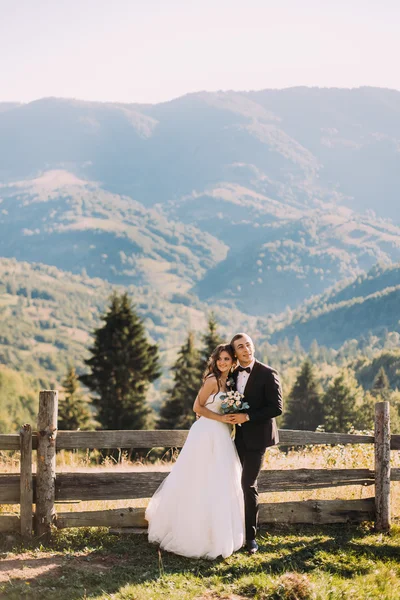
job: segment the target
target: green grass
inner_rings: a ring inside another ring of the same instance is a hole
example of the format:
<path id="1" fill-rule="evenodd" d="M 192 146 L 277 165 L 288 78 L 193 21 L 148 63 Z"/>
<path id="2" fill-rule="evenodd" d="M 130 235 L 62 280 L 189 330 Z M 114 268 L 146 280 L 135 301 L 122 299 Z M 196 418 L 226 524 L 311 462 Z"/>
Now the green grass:
<path id="1" fill-rule="evenodd" d="M 146 535 L 112 536 L 104 529 L 68 530 L 56 532 L 52 543 L 46 547 L 33 544 L 23 547 L 15 540 L 3 538 L 0 546 L 3 572 L 24 560 L 25 568 L 11 579 L 0 584 L 0 598 L 18 600 L 22 598 L 68 600 L 84 599 L 149 600 L 217 598 L 270 600 L 362 600 L 366 599 L 395 600 L 400 599 L 400 526 L 394 526 L 390 535 L 376 534 L 368 524 L 361 526 L 272 526 L 262 530 L 259 536 L 260 552 L 253 557 L 239 551 L 227 559 L 212 561 L 187 559 L 159 551 L 155 545 L 148 545 Z M 30 567 L 36 563 L 39 571 L 33 571 Z"/>

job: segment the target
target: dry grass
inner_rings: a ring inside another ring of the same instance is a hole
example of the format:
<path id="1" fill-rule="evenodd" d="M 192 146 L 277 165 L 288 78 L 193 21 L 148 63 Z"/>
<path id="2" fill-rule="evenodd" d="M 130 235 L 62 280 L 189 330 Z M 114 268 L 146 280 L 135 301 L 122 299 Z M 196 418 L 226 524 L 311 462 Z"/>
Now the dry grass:
<path id="1" fill-rule="evenodd" d="M 325 468 L 366 468 L 373 469 L 374 461 L 374 447 L 368 443 L 359 445 L 311 446 L 290 450 L 286 453 L 275 447 L 268 449 L 265 458 L 264 469 L 274 469 Z M 129 471 L 170 470 L 178 454 L 168 452 L 161 458 L 151 463 L 145 460 L 137 461 L 129 461 L 126 454 L 122 454 L 117 462 L 109 458 L 103 459 L 97 450 L 84 452 L 60 451 L 57 455 L 57 472 L 77 472 L 89 469 L 104 471 Z M 330 488 L 305 491 L 278 492 L 261 494 L 260 499 L 265 502 L 282 502 L 290 500 L 327 499 L 357 499 L 374 495 L 374 486 L 343 486 L 336 488 Z M 58 511 L 95 510 L 133 506 L 144 507 L 149 502 L 146 498 L 135 500 L 87 501 L 57 504 Z M 19 473 L 19 453 L 0 452 L 0 473 Z M 393 482 L 391 487 L 392 515 L 400 519 L 400 482 Z M 19 505 L 0 505 L 0 512 L 15 513 L 19 511 Z M 400 468 L 400 451 L 392 451 L 392 467 Z"/>

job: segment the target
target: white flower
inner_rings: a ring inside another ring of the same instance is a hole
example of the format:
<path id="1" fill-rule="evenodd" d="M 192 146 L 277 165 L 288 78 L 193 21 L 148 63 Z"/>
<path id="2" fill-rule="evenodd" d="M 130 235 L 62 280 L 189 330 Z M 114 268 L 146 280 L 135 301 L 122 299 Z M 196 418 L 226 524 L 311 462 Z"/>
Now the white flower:
<path id="1" fill-rule="evenodd" d="M 240 399 L 239 401 L 238 399 L 235 403 L 236 408 L 237 407 L 240 407 L 241 403 Z"/>

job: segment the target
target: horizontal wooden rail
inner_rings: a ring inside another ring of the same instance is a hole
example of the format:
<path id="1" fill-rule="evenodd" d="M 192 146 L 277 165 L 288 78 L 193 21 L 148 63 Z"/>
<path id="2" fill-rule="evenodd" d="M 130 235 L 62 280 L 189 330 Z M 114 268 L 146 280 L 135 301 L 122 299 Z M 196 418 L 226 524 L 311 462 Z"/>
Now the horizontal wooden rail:
<path id="1" fill-rule="evenodd" d="M 132 431 L 105 431 L 75 432 L 59 431 L 57 439 L 57 449 L 88 448 L 144 448 L 167 447 L 182 447 L 188 434 L 188 430 L 154 430 Z M 280 430 L 280 443 L 284 445 L 327 444 L 373 443 L 373 436 L 300 431 Z"/>
<path id="2" fill-rule="evenodd" d="M 400 435 L 398 434 L 393 434 L 392 436 L 391 434 L 390 445 L 391 450 L 400 450 Z"/>
<path id="3" fill-rule="evenodd" d="M 56 483 L 56 497 L 57 501 L 80 500 L 105 500 L 147 498 L 151 497 L 157 488 L 167 475 L 168 471 L 149 471 L 145 472 L 122 472 L 107 473 L 97 472 L 62 473 L 57 476 Z M 374 472 L 367 469 L 301 469 L 297 470 L 262 470 L 258 479 L 258 489 L 260 493 L 295 490 L 306 490 L 347 485 L 372 485 L 374 481 Z"/>
<path id="4" fill-rule="evenodd" d="M 20 504 L 20 474 L 0 474 L 0 504 Z M 34 503 L 35 501 L 35 481 L 33 481 L 33 485 Z"/>
<path id="5" fill-rule="evenodd" d="M 99 471 L 89 470 L 84 472 L 60 473 L 56 477 L 56 501 L 87 500 L 107 500 L 145 498 L 151 497 L 154 492 L 170 471 L 135 471 L 121 472 Z M 354 485 L 370 486 L 374 484 L 374 471 L 367 469 L 306 469 L 272 470 L 261 470 L 258 480 L 258 487 L 260 493 L 307 490 Z M 0 504 L 18 504 L 20 500 L 20 474 L 0 474 Z M 400 468 L 392 468 L 391 473 L 391 481 L 400 481 Z M 36 491 L 36 476 L 33 474 L 33 494 L 35 503 Z"/>
<path id="6" fill-rule="evenodd" d="M 0 533 L 16 532 L 20 532 L 20 519 L 17 515 L 13 515 L 1 514 L 0 517 Z"/>
<path id="7" fill-rule="evenodd" d="M 59 431 L 57 439 L 57 449 L 92 448 L 139 448 L 174 447 L 182 447 L 186 440 L 188 434 L 187 430 L 119 430 L 114 431 Z"/>
<path id="8" fill-rule="evenodd" d="M 0 450 L 20 450 L 20 438 L 19 434 L 0 434 Z M 36 444 L 36 440 L 35 438 L 35 442 Z"/>
<path id="9" fill-rule="evenodd" d="M 301 468 L 303 469 L 277 470 L 262 470 L 258 479 L 258 486 L 259 492 L 265 493 L 298 490 L 296 491 L 333 487 L 355 485 L 374 485 L 374 471 L 367 469 L 313 469 Z"/>
<path id="10" fill-rule="evenodd" d="M 338 523 L 361 522 L 367 520 L 373 520 L 375 513 L 374 498 L 353 500 L 315 500 L 273 503 L 261 503 L 259 516 L 260 524 L 275 523 L 300 523 L 319 524 Z M 109 527 L 138 527 L 143 528 L 147 527 L 147 522 L 144 517 L 145 508 L 123 508 L 109 510 L 77 512 L 65 512 L 57 514 L 56 524 L 57 528 L 100 526 Z"/>
<path id="11" fill-rule="evenodd" d="M 354 523 L 369 520 L 373 520 L 375 515 L 375 500 L 373 496 L 369 498 L 354 500 L 313 500 L 276 503 L 260 504 L 260 523 L 287 523 L 322 524 L 345 523 Z"/>
<path id="12" fill-rule="evenodd" d="M 390 477 L 391 481 L 400 481 L 400 468 L 391 468 L 391 475 Z"/>
<path id="13" fill-rule="evenodd" d="M 57 512 L 55 524 L 57 528 L 82 527 L 147 527 L 147 522 L 144 518 L 145 508 L 123 508 L 119 509 L 110 509 L 91 511 L 67 512 Z"/>
<path id="14" fill-rule="evenodd" d="M 115 472 L 87 471 L 85 472 L 61 473 L 56 476 L 56 500 L 60 501 L 79 500 L 104 500 L 145 498 L 150 497 L 168 474 L 168 471 L 141 471 Z M 372 485 L 374 481 L 374 471 L 366 469 L 299 469 L 295 470 L 262 470 L 258 480 L 260 492 L 297 491 L 353 485 Z M 0 503 L 19 503 L 19 474 L 0 475 Z M 392 469 L 391 480 L 400 481 L 400 469 Z M 35 477 L 33 477 L 33 489 L 35 494 Z"/>
<path id="15" fill-rule="evenodd" d="M 101 431 L 59 431 L 57 437 L 57 449 L 115 448 L 131 448 L 182 447 L 188 434 L 187 430 L 121 430 L 113 431 L 103 430 Z M 288 430 L 279 430 L 280 440 L 280 445 L 291 446 L 301 445 L 344 444 L 370 444 L 374 443 L 374 437 L 369 435 L 361 435 Z M 19 434 L 0 434 L 0 450 L 20 450 Z M 400 435 L 391 435 L 391 449 L 400 449 Z M 37 434 L 33 432 L 32 441 L 33 449 L 37 449 Z"/>
<path id="16" fill-rule="evenodd" d="M 287 430 L 284 429 L 279 431 L 280 445 L 291 446 L 300 445 L 343 444 L 341 445 L 354 444 L 374 444 L 374 436 L 368 435 L 333 433 L 307 431 Z"/>

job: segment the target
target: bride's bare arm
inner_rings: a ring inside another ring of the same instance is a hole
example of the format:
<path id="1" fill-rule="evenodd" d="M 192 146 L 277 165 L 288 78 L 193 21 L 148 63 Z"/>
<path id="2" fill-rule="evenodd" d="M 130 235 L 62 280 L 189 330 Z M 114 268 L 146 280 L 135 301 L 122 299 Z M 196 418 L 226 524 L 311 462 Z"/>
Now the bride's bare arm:
<path id="1" fill-rule="evenodd" d="M 218 421 L 227 423 L 231 423 L 232 417 L 234 415 L 224 415 L 214 412 L 206 407 L 205 404 L 210 395 L 218 393 L 218 386 L 215 377 L 209 377 L 204 383 L 199 392 L 194 403 L 193 408 L 194 412 L 201 416 Z"/>

